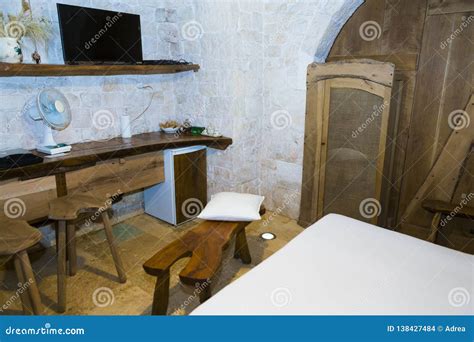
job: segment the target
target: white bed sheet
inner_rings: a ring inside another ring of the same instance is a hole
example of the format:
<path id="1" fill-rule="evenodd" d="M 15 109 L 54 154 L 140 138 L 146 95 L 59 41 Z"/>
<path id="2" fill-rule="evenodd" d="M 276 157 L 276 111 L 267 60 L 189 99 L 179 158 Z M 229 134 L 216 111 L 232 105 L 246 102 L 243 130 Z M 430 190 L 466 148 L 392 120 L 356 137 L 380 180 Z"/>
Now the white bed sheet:
<path id="1" fill-rule="evenodd" d="M 279 251 L 243 276 L 223 289 L 193 311 L 192 315 L 451 315 L 474 314 L 474 256 L 453 250 L 339 215 L 332 214 L 326 216 L 300 234 Z"/>

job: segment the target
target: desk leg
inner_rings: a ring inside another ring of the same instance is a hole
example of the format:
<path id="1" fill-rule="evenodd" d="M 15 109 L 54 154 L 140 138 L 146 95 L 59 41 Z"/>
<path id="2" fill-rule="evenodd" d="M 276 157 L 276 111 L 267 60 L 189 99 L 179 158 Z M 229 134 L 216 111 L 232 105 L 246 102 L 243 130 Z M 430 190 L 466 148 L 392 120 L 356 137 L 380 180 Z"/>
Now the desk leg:
<path id="1" fill-rule="evenodd" d="M 158 276 L 156 282 L 153 301 L 152 308 L 152 315 L 166 315 L 168 306 L 169 299 L 169 295 L 170 273 L 168 269 Z"/>
<path id="2" fill-rule="evenodd" d="M 67 189 L 66 174 L 64 173 L 59 173 L 61 174 L 56 174 L 55 177 L 56 185 L 57 197 L 63 197 L 67 195 L 68 193 Z"/>
<path id="3" fill-rule="evenodd" d="M 57 197 L 63 197 L 67 195 L 67 186 L 66 175 L 65 173 L 55 174 L 55 179 L 56 187 Z M 56 239 L 56 250 L 58 250 L 58 232 L 56 228 L 56 235 L 55 233 Z"/>
<path id="4" fill-rule="evenodd" d="M 69 269 L 69 275 L 73 276 L 76 274 L 77 266 L 76 246 L 75 233 L 75 226 L 71 224 L 67 224 L 66 235 L 67 246 L 66 253 L 66 260 L 68 261 Z M 65 173 L 55 174 L 57 197 L 62 197 L 67 196 L 68 192 L 66 175 Z M 58 234 L 56 234 L 56 246 L 58 246 Z"/>

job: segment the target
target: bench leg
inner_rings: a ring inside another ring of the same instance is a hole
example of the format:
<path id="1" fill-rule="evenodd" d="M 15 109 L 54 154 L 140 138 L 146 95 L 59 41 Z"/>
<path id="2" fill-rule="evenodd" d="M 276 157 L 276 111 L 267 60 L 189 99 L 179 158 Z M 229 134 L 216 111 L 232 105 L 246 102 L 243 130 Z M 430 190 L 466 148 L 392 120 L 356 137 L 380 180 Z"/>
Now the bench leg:
<path id="1" fill-rule="evenodd" d="M 112 226 L 109 219 L 107 211 L 102 213 L 102 218 L 104 226 L 105 233 L 107 238 L 110 249 L 115 265 L 118 275 L 120 283 L 126 283 L 127 279 L 123 265 L 119 253 L 117 249 L 117 244 L 112 231 Z"/>
<path id="2" fill-rule="evenodd" d="M 250 264 L 251 262 L 251 257 L 247 241 L 245 232 L 245 228 L 238 232 L 236 236 L 235 247 L 234 257 L 236 258 L 240 258 L 243 263 L 246 264 Z"/>
<path id="3" fill-rule="evenodd" d="M 240 259 L 240 253 L 238 243 L 239 245 L 238 238 L 238 233 L 236 236 L 234 252 L 234 256 L 233 254 L 234 259 Z"/>
<path id="4" fill-rule="evenodd" d="M 199 293 L 200 301 L 201 304 L 208 300 L 212 295 L 210 283 L 206 283 L 205 286 L 202 287 L 202 291 Z"/>
<path id="5" fill-rule="evenodd" d="M 35 276 L 32 269 L 27 252 L 25 250 L 20 252 L 16 256 L 20 261 L 23 272 L 27 282 L 29 282 L 28 291 L 30 297 L 30 301 L 34 314 L 39 315 L 43 315 L 43 310 L 40 293 L 36 281 Z"/>
<path id="6" fill-rule="evenodd" d="M 23 312 L 25 315 L 29 315 L 34 314 L 30 299 L 28 290 L 23 289 L 20 293 L 21 300 L 22 304 Z M 19 258 L 16 254 L 14 257 L 14 263 L 15 269 L 19 284 L 20 287 L 23 287 L 26 283 L 26 282 L 23 269 Z"/>
<path id="7" fill-rule="evenodd" d="M 442 213 L 438 212 L 434 215 L 434 216 L 431 223 L 431 231 L 430 235 L 427 240 L 427 241 L 431 242 L 436 243 L 436 241 L 439 229 L 439 225 L 442 217 Z"/>
<path id="8" fill-rule="evenodd" d="M 169 294 L 170 274 L 169 269 L 157 277 L 154 294 L 152 308 L 152 315 L 166 315 L 168 306 L 169 298 Z"/>
<path id="9" fill-rule="evenodd" d="M 76 228 L 74 223 L 68 221 L 66 229 L 67 251 L 67 257 L 69 268 L 69 274 L 70 276 L 74 276 L 77 272 L 77 263 L 76 240 Z"/>
<path id="10" fill-rule="evenodd" d="M 59 221 L 57 231 L 57 280 L 58 302 L 58 311 L 61 313 L 65 312 L 66 308 L 66 244 L 66 221 Z"/>

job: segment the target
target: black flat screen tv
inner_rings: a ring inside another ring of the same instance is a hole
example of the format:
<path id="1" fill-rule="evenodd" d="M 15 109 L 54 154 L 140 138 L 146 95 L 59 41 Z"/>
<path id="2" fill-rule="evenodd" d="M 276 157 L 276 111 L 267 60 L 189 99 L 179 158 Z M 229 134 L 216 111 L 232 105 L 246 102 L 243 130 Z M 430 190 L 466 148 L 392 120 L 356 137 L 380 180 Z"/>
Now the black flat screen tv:
<path id="1" fill-rule="evenodd" d="M 99 64 L 103 63 L 122 64 L 141 64 L 143 61 L 141 35 L 140 16 L 138 15 L 61 4 L 57 4 L 64 59 L 67 64 Z"/>

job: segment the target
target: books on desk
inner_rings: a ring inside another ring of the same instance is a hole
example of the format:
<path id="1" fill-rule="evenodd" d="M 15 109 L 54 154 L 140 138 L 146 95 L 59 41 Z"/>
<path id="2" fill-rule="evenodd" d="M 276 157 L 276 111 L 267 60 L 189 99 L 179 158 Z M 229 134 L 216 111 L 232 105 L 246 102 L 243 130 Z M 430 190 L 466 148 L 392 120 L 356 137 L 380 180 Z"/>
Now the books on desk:
<path id="1" fill-rule="evenodd" d="M 71 145 L 65 144 L 56 144 L 58 145 L 50 146 L 38 146 L 37 149 L 38 151 L 46 154 L 55 155 L 57 154 L 70 152 L 72 148 Z"/>

